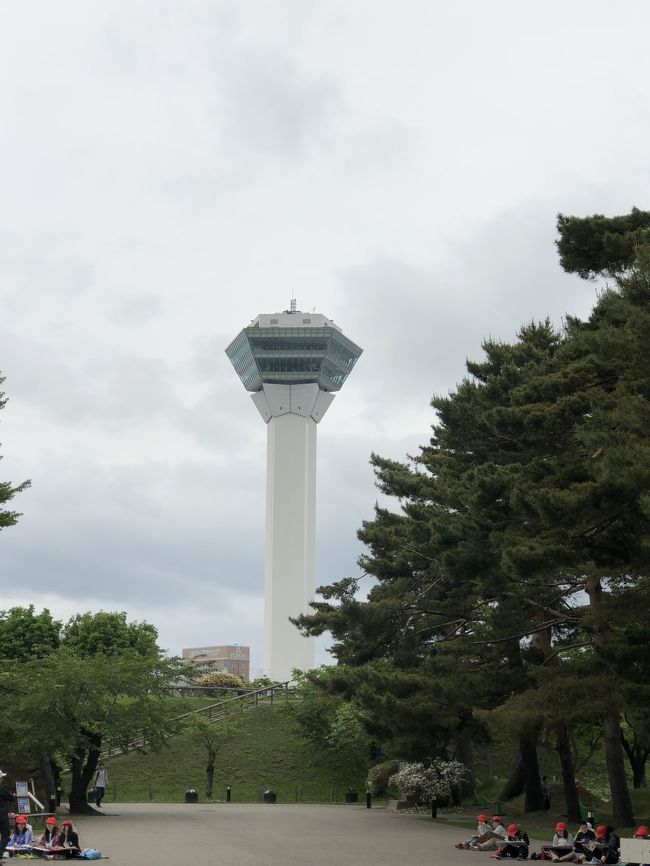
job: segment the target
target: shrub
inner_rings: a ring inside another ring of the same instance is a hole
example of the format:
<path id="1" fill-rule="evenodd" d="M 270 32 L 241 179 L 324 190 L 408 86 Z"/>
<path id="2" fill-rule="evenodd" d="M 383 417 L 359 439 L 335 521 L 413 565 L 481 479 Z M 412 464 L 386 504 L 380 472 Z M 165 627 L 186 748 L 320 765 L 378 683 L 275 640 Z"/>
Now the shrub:
<path id="1" fill-rule="evenodd" d="M 457 785 L 468 777 L 469 773 L 468 768 L 459 762 L 435 760 L 428 768 L 421 763 L 405 763 L 400 770 L 389 778 L 389 784 L 394 785 L 405 794 L 408 799 L 420 804 L 449 798 L 452 786 Z"/>
<path id="2" fill-rule="evenodd" d="M 399 769 L 399 760 L 391 760 L 375 765 L 369 769 L 367 782 L 370 792 L 374 795 L 385 795 L 388 789 L 390 779 Z"/>

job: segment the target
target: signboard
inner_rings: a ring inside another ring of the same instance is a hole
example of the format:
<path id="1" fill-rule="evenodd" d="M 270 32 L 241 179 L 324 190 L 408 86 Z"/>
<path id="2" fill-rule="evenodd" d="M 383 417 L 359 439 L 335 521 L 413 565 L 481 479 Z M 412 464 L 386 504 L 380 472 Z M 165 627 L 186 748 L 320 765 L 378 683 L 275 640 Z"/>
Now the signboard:
<path id="1" fill-rule="evenodd" d="M 632 861 L 638 863 L 650 862 L 650 840 L 640 839 L 625 839 L 621 838 L 621 860 Z"/>
<path id="2" fill-rule="evenodd" d="M 18 810 L 20 814 L 29 813 L 30 809 L 29 790 L 29 786 L 27 781 L 16 781 L 15 785 L 16 789 L 16 794 L 18 805 Z"/>

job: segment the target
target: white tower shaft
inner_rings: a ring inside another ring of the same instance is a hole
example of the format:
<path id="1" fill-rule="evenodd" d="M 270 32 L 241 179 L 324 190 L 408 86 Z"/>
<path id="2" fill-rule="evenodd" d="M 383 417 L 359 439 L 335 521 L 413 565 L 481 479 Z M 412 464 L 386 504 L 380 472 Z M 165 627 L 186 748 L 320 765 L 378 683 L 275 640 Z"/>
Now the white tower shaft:
<path id="1" fill-rule="evenodd" d="M 314 666 L 314 639 L 303 637 L 288 618 L 308 611 L 314 592 L 315 508 L 316 472 L 316 422 L 311 418 L 289 413 L 270 420 L 267 431 L 266 553 L 265 558 L 265 657 L 270 676 L 279 682 L 291 679 L 291 668 L 310 669 Z"/>
<path id="2" fill-rule="evenodd" d="M 314 666 L 314 640 L 301 635 L 289 619 L 310 610 L 309 605 L 314 593 L 316 462 L 317 423 L 333 400 L 333 395 L 320 390 L 316 384 L 286 385 L 265 383 L 262 390 L 251 396 L 267 425 L 266 553 L 265 558 L 265 665 L 267 674 L 276 681 L 290 680 L 292 669 L 308 670 Z"/>

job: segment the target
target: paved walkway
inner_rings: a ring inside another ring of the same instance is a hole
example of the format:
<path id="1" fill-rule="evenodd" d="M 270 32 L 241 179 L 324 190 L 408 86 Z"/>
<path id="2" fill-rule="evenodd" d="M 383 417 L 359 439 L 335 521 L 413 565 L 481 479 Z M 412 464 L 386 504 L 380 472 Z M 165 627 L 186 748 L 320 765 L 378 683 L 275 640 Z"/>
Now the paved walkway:
<path id="1" fill-rule="evenodd" d="M 396 814 L 355 805 L 339 806 L 239 804 L 217 805 L 185 804 L 106 804 L 104 817 L 81 818 L 76 822 L 83 847 L 96 847 L 111 858 L 111 866 L 264 866 L 433 866 L 447 864 L 451 866 L 489 866 L 495 862 L 486 854 L 455 850 L 453 844 L 465 835 L 464 829 L 435 823 L 425 815 Z"/>

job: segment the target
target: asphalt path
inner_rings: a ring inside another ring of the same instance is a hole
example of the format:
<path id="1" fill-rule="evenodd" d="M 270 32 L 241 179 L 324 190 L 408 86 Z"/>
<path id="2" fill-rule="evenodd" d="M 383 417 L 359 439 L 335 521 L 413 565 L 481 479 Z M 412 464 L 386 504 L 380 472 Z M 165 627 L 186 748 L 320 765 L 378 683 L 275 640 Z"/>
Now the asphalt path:
<path id="1" fill-rule="evenodd" d="M 233 804 L 212 805 L 192 804 L 107 804 L 102 817 L 81 817 L 75 821 L 83 847 L 96 847 L 110 858 L 111 866 L 305 866 L 466 866 L 490 866 L 495 863 L 487 853 L 456 850 L 454 843 L 468 836 L 468 830 L 433 821 L 429 816 L 388 812 L 381 809 L 368 810 L 362 805 L 331 805 Z"/>

